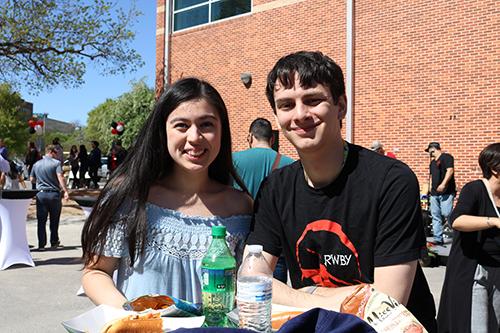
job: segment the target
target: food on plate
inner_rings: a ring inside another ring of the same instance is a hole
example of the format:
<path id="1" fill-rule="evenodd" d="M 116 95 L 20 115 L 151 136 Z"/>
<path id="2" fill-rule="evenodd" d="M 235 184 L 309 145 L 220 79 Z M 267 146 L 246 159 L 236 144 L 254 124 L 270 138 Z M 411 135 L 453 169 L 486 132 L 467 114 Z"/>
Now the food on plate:
<path id="1" fill-rule="evenodd" d="M 156 333 L 163 333 L 163 321 L 159 313 L 147 313 L 145 314 L 138 314 L 130 315 L 112 321 L 106 324 L 100 333 L 137 333 L 141 332 Z"/>
<path id="2" fill-rule="evenodd" d="M 271 325 L 273 330 L 279 330 L 283 324 L 284 324 L 291 319 L 303 313 L 302 311 L 287 311 L 283 312 L 279 312 L 271 315 Z"/>
<path id="3" fill-rule="evenodd" d="M 142 311 L 148 309 L 158 310 L 167 308 L 175 303 L 173 299 L 167 296 L 163 295 L 146 295 L 137 298 L 129 303 L 131 310 L 136 311 Z"/>

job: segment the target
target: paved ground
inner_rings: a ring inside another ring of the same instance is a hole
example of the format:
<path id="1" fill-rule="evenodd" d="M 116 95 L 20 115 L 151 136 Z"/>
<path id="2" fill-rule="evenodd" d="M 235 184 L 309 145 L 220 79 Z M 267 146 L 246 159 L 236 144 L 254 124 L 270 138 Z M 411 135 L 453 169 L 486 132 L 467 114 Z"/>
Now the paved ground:
<path id="1" fill-rule="evenodd" d="M 0 272 L 0 299 L 3 307 L 0 313 L 0 332 L 65 332 L 60 322 L 73 317 L 92 308 L 93 304 L 85 297 L 76 297 L 76 292 L 80 286 L 81 264 L 80 232 L 83 225 L 83 212 L 81 216 L 77 216 L 61 221 L 60 230 L 60 239 L 64 247 L 53 251 L 39 252 L 31 251 L 36 267 L 31 267 L 20 265 L 12 266 L 8 269 Z M 27 224 L 28 243 L 37 246 L 36 221 L 30 219 Z"/>
<path id="2" fill-rule="evenodd" d="M 60 238 L 65 247 L 55 251 L 37 252 L 32 250 L 32 255 L 37 267 L 15 266 L 0 272 L 0 299 L 1 303 L 0 320 L 0 332 L 16 333 L 21 332 L 65 332 L 60 322 L 71 318 L 92 308 L 93 304 L 85 297 L 76 296 L 76 292 L 80 286 L 81 262 L 80 234 L 84 219 L 82 211 L 81 215 L 77 213 L 63 219 L 60 226 Z M 438 304 L 445 268 L 441 266 L 436 268 L 423 268 L 427 277 L 437 304 Z M 35 219 L 29 219 L 27 223 L 28 240 L 30 245 L 37 246 L 36 227 Z"/>

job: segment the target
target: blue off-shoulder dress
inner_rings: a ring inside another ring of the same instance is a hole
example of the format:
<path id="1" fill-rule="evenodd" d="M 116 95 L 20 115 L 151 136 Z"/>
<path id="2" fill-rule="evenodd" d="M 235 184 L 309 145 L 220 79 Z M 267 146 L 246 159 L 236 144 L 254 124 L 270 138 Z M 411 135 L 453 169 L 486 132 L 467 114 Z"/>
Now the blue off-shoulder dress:
<path id="1" fill-rule="evenodd" d="M 102 254 L 109 257 L 120 258 L 117 275 L 116 286 L 128 300 L 147 294 L 160 294 L 173 296 L 194 303 L 201 303 L 201 262 L 211 242 L 211 226 L 226 226 L 227 230 L 226 240 L 238 263 L 240 264 L 246 238 L 250 229 L 251 215 L 238 215 L 227 217 L 214 216 L 208 217 L 186 215 L 180 212 L 160 207 L 147 202 L 146 206 L 147 224 L 147 231 L 144 254 L 136 259 L 132 268 L 130 264 L 130 259 L 128 251 L 128 239 L 126 235 L 125 216 L 115 216 L 115 221 L 108 230 L 107 239 Z"/>

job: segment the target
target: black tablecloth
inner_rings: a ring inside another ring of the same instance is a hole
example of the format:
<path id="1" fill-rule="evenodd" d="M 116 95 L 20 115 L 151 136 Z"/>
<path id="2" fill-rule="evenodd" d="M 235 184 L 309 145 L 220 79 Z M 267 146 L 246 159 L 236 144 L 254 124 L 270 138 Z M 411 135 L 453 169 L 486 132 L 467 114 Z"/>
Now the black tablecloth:
<path id="1" fill-rule="evenodd" d="M 93 207 L 93 206 L 97 200 L 97 197 L 93 196 L 72 196 L 71 199 L 78 203 L 80 206 L 85 207 Z"/>
<path id="2" fill-rule="evenodd" d="M 38 191 L 36 190 L 3 190 L 1 191 L 0 191 L 2 200 L 3 199 L 29 199 L 34 197 Z"/>

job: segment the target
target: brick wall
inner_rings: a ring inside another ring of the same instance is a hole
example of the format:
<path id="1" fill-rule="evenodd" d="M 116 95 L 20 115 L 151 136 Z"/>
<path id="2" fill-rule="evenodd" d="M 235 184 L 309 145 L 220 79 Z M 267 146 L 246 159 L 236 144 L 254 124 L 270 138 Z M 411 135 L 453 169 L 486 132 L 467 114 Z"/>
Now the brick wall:
<path id="1" fill-rule="evenodd" d="M 500 140 L 500 101 L 498 91 L 500 72 L 498 11 L 494 1 L 423 1 L 382 1 L 356 2 L 355 15 L 355 69 L 354 142 L 367 147 L 375 139 L 381 140 L 388 150 L 392 150 L 416 172 L 421 182 L 427 182 L 428 155 L 422 151 L 430 141 L 440 141 L 444 150 L 455 155 L 458 186 L 481 175 L 476 161 L 480 150 L 489 143 Z M 171 37 L 170 80 L 196 75 L 208 80 L 219 90 L 229 109 L 234 151 L 247 148 L 246 135 L 250 122 L 258 116 L 273 120 L 273 115 L 264 93 L 266 75 L 277 59 L 285 54 L 300 50 L 320 50 L 334 59 L 345 69 L 345 0 L 253 0 L 253 13 L 232 19 L 175 33 Z M 160 12 L 165 0 L 158 0 L 157 59 L 157 90 L 163 88 L 164 12 Z M 292 146 L 281 135 L 280 151 L 293 157 L 297 156 Z M 239 79 L 242 72 L 252 72 L 252 86 L 247 89 Z"/>
<path id="2" fill-rule="evenodd" d="M 380 139 L 390 149 L 399 148 L 398 157 L 409 165 L 417 174 L 421 182 L 427 182 L 429 156 L 423 151 L 431 140 L 440 142 L 443 149 L 454 156 L 457 180 L 460 187 L 469 181 L 482 176 L 477 161 L 478 153 L 488 144 L 500 140 L 500 101 L 498 88 L 500 84 L 500 40 L 499 9 L 497 1 L 474 1 L 423 0 L 419 1 L 356 1 L 355 94 L 355 142 L 362 145 L 369 145 L 374 138 Z"/>

